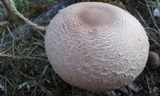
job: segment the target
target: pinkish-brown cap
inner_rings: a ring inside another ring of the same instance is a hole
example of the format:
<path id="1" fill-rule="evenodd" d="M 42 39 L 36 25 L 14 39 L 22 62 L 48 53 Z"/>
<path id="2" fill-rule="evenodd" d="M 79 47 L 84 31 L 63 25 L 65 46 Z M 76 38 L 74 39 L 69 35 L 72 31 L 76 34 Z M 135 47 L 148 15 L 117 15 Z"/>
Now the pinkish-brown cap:
<path id="1" fill-rule="evenodd" d="M 137 19 L 127 12 L 115 6 L 108 4 L 104 3 L 92 2 L 84 2 L 80 3 L 74 4 L 59 11 L 59 12 L 51 21 L 46 31 L 45 40 L 45 45 L 46 51 L 48 58 L 56 73 L 65 81 L 72 85 L 85 89 L 91 90 L 97 92 L 109 90 L 114 90 L 126 85 L 133 81 L 142 71 L 146 64 L 148 56 L 149 46 L 148 38 L 144 29 Z"/>

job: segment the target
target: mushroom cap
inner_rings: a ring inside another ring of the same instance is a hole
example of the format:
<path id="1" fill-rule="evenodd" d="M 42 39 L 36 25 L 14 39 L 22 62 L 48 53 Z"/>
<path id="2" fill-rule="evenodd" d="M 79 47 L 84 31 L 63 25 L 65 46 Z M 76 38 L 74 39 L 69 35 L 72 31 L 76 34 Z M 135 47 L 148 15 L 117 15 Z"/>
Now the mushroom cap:
<path id="1" fill-rule="evenodd" d="M 99 92 L 109 90 L 114 90 L 126 85 L 133 81 L 141 72 L 144 68 L 146 64 L 148 56 L 149 46 L 148 38 L 144 29 L 137 19 L 135 18 L 127 12 L 115 6 L 108 4 L 104 3 L 92 2 L 82 2 L 80 3 L 74 4 L 59 11 L 59 12 L 51 21 L 46 31 L 45 40 L 45 45 L 46 51 L 48 58 L 56 73 L 65 81 L 72 85 L 85 89 L 91 90 L 95 92 Z"/>
<path id="2" fill-rule="evenodd" d="M 147 65 L 149 69 L 155 69 L 159 66 L 160 62 L 159 63 L 159 58 L 158 54 L 152 51 L 150 51 L 148 56 Z"/>

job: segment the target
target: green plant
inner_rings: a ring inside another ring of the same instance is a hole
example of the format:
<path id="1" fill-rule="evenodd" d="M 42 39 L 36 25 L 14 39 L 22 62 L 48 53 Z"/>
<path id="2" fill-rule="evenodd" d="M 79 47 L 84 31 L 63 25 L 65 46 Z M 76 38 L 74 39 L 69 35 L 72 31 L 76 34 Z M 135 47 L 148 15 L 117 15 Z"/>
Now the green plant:
<path id="1" fill-rule="evenodd" d="M 28 4 L 27 0 L 13 0 L 14 3 L 18 11 L 23 13 L 24 12 L 27 11 L 24 9 L 26 8 Z M 24 11 L 24 10 L 25 10 L 25 11 Z"/>

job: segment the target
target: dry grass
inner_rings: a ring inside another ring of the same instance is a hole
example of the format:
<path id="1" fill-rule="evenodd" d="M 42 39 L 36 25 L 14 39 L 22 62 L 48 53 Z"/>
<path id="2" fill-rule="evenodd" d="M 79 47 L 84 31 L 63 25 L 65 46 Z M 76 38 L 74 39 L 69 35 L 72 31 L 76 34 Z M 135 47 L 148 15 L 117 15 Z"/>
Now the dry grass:
<path id="1" fill-rule="evenodd" d="M 60 78 L 57 76 L 49 63 L 47 58 L 46 55 L 44 45 L 44 32 L 40 32 L 35 30 L 30 30 L 30 34 L 24 37 L 14 41 L 4 47 L 0 47 L 0 96 L 102 96 L 102 94 L 98 94 L 85 90 L 74 87 L 66 83 Z M 136 17 L 142 24 L 146 30 L 148 36 L 150 41 L 151 49 L 152 50 L 159 48 L 160 40 L 159 18 L 155 18 L 152 13 L 154 8 L 157 6 L 155 1 L 149 0 L 122 0 L 124 2 L 120 2 L 121 0 L 92 0 L 95 1 L 101 1 L 110 3 L 119 6 L 124 9 L 128 11 Z M 8 19 L 10 23 L 0 28 L 0 34 L 4 35 L 7 31 L 8 32 L 14 28 L 16 28 L 12 22 Z M 88 0 L 82 0 L 85 1 L 90 1 Z M 22 12 L 23 14 L 23 10 L 21 10 Z M 120 96 L 122 95 L 117 95 Z M 136 95 L 139 96 L 141 95 Z"/>

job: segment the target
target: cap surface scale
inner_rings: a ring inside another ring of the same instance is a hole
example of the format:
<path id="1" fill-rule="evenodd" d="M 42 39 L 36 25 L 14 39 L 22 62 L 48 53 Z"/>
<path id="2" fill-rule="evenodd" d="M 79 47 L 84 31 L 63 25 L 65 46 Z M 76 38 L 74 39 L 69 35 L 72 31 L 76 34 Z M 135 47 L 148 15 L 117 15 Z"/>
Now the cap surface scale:
<path id="1" fill-rule="evenodd" d="M 98 92 L 109 90 L 114 90 L 126 85 L 133 81 L 142 71 L 146 64 L 148 56 L 149 46 L 148 38 L 144 29 L 137 19 L 122 9 L 112 5 L 104 3 L 92 2 L 83 2 L 81 3 L 74 4 L 59 11 L 59 12 L 51 21 L 46 31 L 45 40 L 45 46 L 47 55 L 49 60 L 55 71 L 62 79 L 70 84 L 81 88 L 90 90 Z"/>

